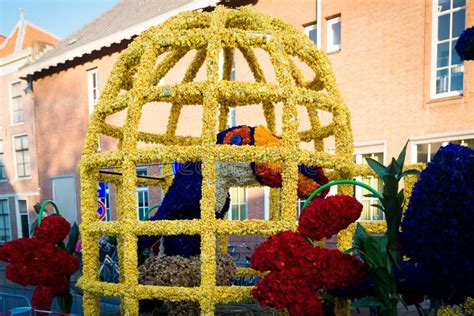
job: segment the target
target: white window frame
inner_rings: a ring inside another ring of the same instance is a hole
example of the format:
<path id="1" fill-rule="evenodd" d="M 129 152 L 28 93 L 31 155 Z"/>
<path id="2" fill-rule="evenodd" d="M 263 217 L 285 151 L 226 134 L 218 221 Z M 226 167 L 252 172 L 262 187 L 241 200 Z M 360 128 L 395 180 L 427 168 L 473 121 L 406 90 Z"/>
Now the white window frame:
<path id="1" fill-rule="evenodd" d="M 337 51 L 341 50 L 342 36 L 342 23 L 341 18 L 342 17 L 338 16 L 333 18 L 327 19 L 326 26 L 327 24 L 326 41 L 326 49 L 327 53 L 337 52 Z M 332 26 L 337 23 L 341 23 L 340 30 L 340 43 L 336 45 L 336 44 L 333 43 L 333 38 L 334 38 L 332 30 Z"/>
<path id="2" fill-rule="evenodd" d="M 228 212 L 227 211 L 228 216 L 228 220 L 245 220 L 249 218 L 248 209 L 248 189 L 246 187 L 242 188 L 244 190 L 245 198 L 245 199 L 244 203 L 237 203 L 239 206 L 239 213 L 238 211 L 239 218 L 237 219 L 233 219 L 232 216 L 232 209 L 233 203 L 235 206 L 235 203 L 231 199 Z M 243 205 L 245 207 L 245 211 L 246 217 L 244 218 L 240 218 L 240 207 Z M 228 189 L 230 190 L 229 191 L 229 195 L 232 196 L 231 191 L 234 188 Z M 238 189 L 237 194 L 240 195 L 240 190 L 239 191 Z M 240 187 L 235 187 L 235 188 L 239 188 Z"/>
<path id="3" fill-rule="evenodd" d="M 235 127 L 236 125 L 236 107 L 229 107 L 229 110 L 227 124 L 229 128 L 231 127 Z M 235 64 L 233 61 L 231 71 L 231 81 L 235 81 L 236 77 Z"/>
<path id="4" fill-rule="evenodd" d="M 264 188 L 264 220 L 269 220 L 270 218 L 270 187 L 266 186 Z"/>
<path id="5" fill-rule="evenodd" d="M 5 178 L 0 178 L 0 183 L 9 181 L 8 180 L 8 178 L 6 170 L 5 159 L 5 143 L 4 139 L 0 139 L 0 140 L 2 151 L 0 151 L 0 153 L 3 157 L 3 159 L 0 159 L 0 165 L 1 163 L 0 170 L 0 177 L 1 175 L 1 169 L 3 168 L 5 171 Z"/>
<path id="6" fill-rule="evenodd" d="M 26 132 L 21 134 L 17 134 L 12 136 L 12 141 L 13 157 L 14 165 L 15 179 L 19 181 L 30 180 L 32 177 L 33 169 L 32 171 L 31 158 L 31 148 L 30 144 L 31 144 L 29 136 Z M 25 136 L 28 138 L 28 152 L 30 156 L 30 175 L 28 176 L 23 177 L 19 177 L 18 172 L 18 168 L 16 155 L 15 142 L 15 138 L 20 137 L 22 137 Z"/>
<path id="7" fill-rule="evenodd" d="M 99 84 L 98 73 L 98 68 L 95 68 L 87 70 L 87 79 L 88 95 L 89 115 L 91 115 L 99 98 L 100 94 Z M 95 84 L 95 88 L 94 85 L 94 74 L 95 76 L 95 80 L 96 80 Z M 95 98 L 94 97 L 94 91 L 96 91 Z"/>
<path id="8" fill-rule="evenodd" d="M 147 212 L 150 207 L 150 195 L 149 186 L 137 186 L 136 188 L 136 192 L 137 206 L 136 204 L 137 219 L 140 220 L 139 198 L 139 194 L 144 194 L 146 191 L 147 195 L 147 206 L 145 210 L 143 211 Z M 137 167 L 136 172 L 137 176 L 140 171 L 146 171 L 146 175 L 148 175 L 148 168 L 146 167 Z M 146 213 L 142 214 L 145 215 L 145 214 Z"/>
<path id="9" fill-rule="evenodd" d="M 297 203 L 297 221 L 299 221 L 299 218 L 303 209 L 303 206 L 306 201 L 306 199 L 304 199 L 298 198 Z"/>
<path id="10" fill-rule="evenodd" d="M 438 35 L 438 16 L 439 18 L 438 9 L 439 0 L 433 0 L 432 17 L 432 26 L 431 49 L 431 69 L 430 92 L 430 98 L 433 99 L 455 96 L 463 95 L 465 79 L 464 64 L 461 60 L 461 66 L 463 69 L 463 89 L 459 91 L 450 91 L 451 81 L 451 76 L 450 74 L 452 66 L 451 63 L 451 49 L 449 49 L 448 58 L 448 92 L 436 93 L 436 73 L 438 69 L 437 66 L 437 57 Z M 457 11 L 464 9 L 466 13 L 466 10 L 466 6 L 455 8 L 456 9 L 451 8 L 445 11 L 440 15 L 452 14 Z M 452 42 L 458 38 L 451 38 L 453 24 L 451 19 L 448 42 Z M 467 14 L 466 14 L 465 23 L 467 19 Z M 442 69 L 447 68 L 445 67 L 441 67 Z M 446 40 L 442 41 L 446 43 Z"/>
<path id="11" fill-rule="evenodd" d="M 7 202 L 6 203 L 6 214 L 8 214 L 7 217 L 7 224 L 9 231 L 9 238 L 7 238 L 6 242 L 7 242 L 13 239 L 12 235 L 11 218 L 11 214 L 9 204 L 9 199 L 7 198 L 0 198 L 0 202 L 3 201 Z M 0 241 L 0 244 L 2 244 L 2 241 Z"/>
<path id="12" fill-rule="evenodd" d="M 427 159 L 429 163 L 430 159 L 431 144 L 440 142 L 443 143 L 448 143 L 452 141 L 462 141 L 468 139 L 474 139 L 474 130 L 470 130 L 472 131 L 467 131 L 459 133 L 448 133 L 429 136 L 427 138 L 426 136 L 410 139 L 410 159 L 411 163 L 418 163 L 418 151 L 417 146 L 419 145 L 428 144 L 428 155 Z"/>
<path id="13" fill-rule="evenodd" d="M 22 102 L 23 97 L 21 93 L 21 80 L 15 80 L 15 81 L 9 83 L 9 101 L 10 122 L 10 126 L 12 126 L 21 125 L 25 123 L 25 116 L 24 106 Z M 15 122 L 14 119 L 14 111 L 13 106 L 14 108 L 14 104 L 13 102 L 14 98 L 19 98 L 20 100 L 22 114 L 23 120 L 19 122 Z M 15 84 L 20 84 L 20 95 L 18 96 L 13 96 L 13 85 Z"/>
<path id="14" fill-rule="evenodd" d="M 355 144 L 355 149 L 354 153 L 355 163 L 359 165 L 363 164 L 363 155 L 373 154 L 377 154 L 381 153 L 383 156 L 383 164 L 386 164 L 387 157 L 386 156 L 387 149 L 387 145 L 386 141 L 370 141 L 362 143 Z M 362 192 L 362 188 L 359 186 L 354 186 L 354 196 L 360 203 L 363 199 Z M 363 177 L 359 176 L 355 178 L 355 180 L 361 182 Z M 382 220 L 364 220 L 358 219 L 358 221 L 374 221 L 378 222 Z M 385 220 L 385 214 L 383 214 L 383 220 Z M 373 198 L 375 203 L 376 199 Z M 363 198 L 366 199 L 371 199 L 369 198 Z"/>
<path id="15" fill-rule="evenodd" d="M 236 107 L 229 107 L 228 120 L 227 124 L 229 128 L 237 126 L 236 125 Z"/>
<path id="16" fill-rule="evenodd" d="M 316 42 L 313 43 L 316 45 L 317 45 L 319 39 L 318 36 L 317 28 L 318 30 L 317 24 L 312 24 L 305 27 L 304 28 L 304 34 L 310 38 L 310 32 L 314 30 L 317 32 L 316 37 Z"/>
<path id="17" fill-rule="evenodd" d="M 28 235 L 29 233 L 30 227 L 30 223 L 28 207 L 28 198 L 25 196 L 17 196 L 15 199 L 15 203 L 17 227 L 17 232 L 18 238 L 26 237 L 23 235 L 21 219 L 22 215 L 23 217 L 25 214 L 28 222 Z M 20 213 L 20 205 L 19 201 L 25 201 L 26 203 L 26 214 L 24 213 Z M 29 237 L 31 236 L 26 236 Z"/>

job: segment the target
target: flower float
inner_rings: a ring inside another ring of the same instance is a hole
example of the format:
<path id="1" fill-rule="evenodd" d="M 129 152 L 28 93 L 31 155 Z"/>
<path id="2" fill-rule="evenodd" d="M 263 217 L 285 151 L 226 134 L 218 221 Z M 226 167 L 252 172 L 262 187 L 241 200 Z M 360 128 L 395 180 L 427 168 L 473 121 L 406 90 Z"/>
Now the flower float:
<path id="1" fill-rule="evenodd" d="M 216 305 L 251 300 L 251 286 L 216 286 L 216 268 L 217 248 L 225 253 L 230 235 L 253 235 L 270 236 L 279 232 L 296 229 L 296 203 L 298 195 L 308 195 L 322 179 L 314 181 L 302 166 L 315 166 L 331 171 L 331 178 L 335 179 L 358 176 L 364 168 L 356 166 L 352 158 L 353 144 L 349 112 L 343 101 L 327 58 L 307 36 L 288 23 L 247 8 L 232 10 L 219 6 L 212 12 L 184 12 L 142 33 L 119 56 L 92 115 L 80 165 L 83 262 L 83 274 L 77 285 L 84 290 L 84 311 L 86 315 L 99 315 L 99 296 L 120 296 L 122 313 L 139 315 L 139 301 L 149 299 L 199 302 L 202 315 L 214 315 Z M 200 287 L 158 286 L 138 284 L 138 238 L 159 235 L 177 238 L 166 240 L 163 246 L 168 253 L 200 254 L 202 280 Z M 176 161 L 184 165 L 180 173 L 194 171 L 188 177 L 195 177 L 187 192 L 176 193 L 180 198 L 175 206 L 199 202 L 185 218 L 171 219 L 180 212 L 165 212 L 165 205 L 157 212 L 168 219 L 157 221 L 138 221 L 136 214 L 136 185 L 170 187 L 172 178 L 145 178 L 136 176 L 136 167 L 158 163 L 168 165 Z M 278 189 L 270 189 L 270 205 L 269 220 L 255 219 L 232 221 L 218 218 L 226 200 L 225 181 L 224 164 L 233 164 L 258 186 L 262 181 L 281 182 L 281 213 L 278 207 Z M 261 145 L 250 145 L 251 127 L 245 128 L 218 143 L 216 135 L 226 129 L 229 109 L 257 105 L 261 105 L 267 131 L 255 127 L 253 137 L 272 140 Z M 105 235 L 117 235 L 121 273 L 120 283 L 103 283 L 98 277 L 98 239 Z M 103 223 L 97 219 L 97 181 L 107 182 L 116 186 L 117 221 Z M 202 108 L 202 130 L 199 136 L 183 135 L 177 128 L 187 107 Z M 255 82 L 231 81 L 233 61 L 243 60 L 238 56 L 243 56 L 253 75 Z M 145 131 L 140 128 L 145 106 L 168 121 L 153 131 Z M 267 77 L 261 68 L 260 50 L 267 52 L 277 80 Z M 173 67 L 179 63 L 186 68 L 184 76 L 167 84 L 159 84 L 168 75 L 173 76 Z M 118 147 L 97 151 L 99 137 L 109 137 Z M 327 138 L 335 139 L 335 153 L 324 152 L 324 143 Z M 311 128 L 300 128 L 299 116 L 306 113 L 310 120 Z M 127 113 L 125 124 L 117 124 L 113 118 L 118 112 Z M 320 122 L 318 111 L 327 112 L 332 117 L 331 122 Z M 238 276 L 256 275 L 255 270 L 237 269 Z M 164 103 L 171 105 L 169 115 L 161 111 Z M 104 169 L 114 169 L 118 174 L 104 174 Z M 314 71 L 307 77 L 304 64 Z M 187 236 L 190 244 L 178 245 Z M 350 187 L 344 187 L 342 193 L 349 194 Z M 300 146 L 303 141 L 312 148 Z M 282 128 L 277 138 L 277 126 Z"/>
<path id="2" fill-rule="evenodd" d="M 325 237 L 329 238 L 359 218 L 362 211 L 362 204 L 353 198 L 345 195 L 336 195 L 323 199 L 319 197 L 314 198 L 303 210 L 301 215 L 297 233 L 289 231 L 279 233 L 271 237 L 256 249 L 251 259 L 251 267 L 262 272 L 271 271 L 256 286 L 252 293 L 255 299 L 264 306 L 269 306 L 281 309 L 286 308 L 291 315 L 323 315 L 321 296 L 321 291 L 345 288 L 358 282 L 365 277 L 366 271 L 362 262 L 351 255 L 343 254 L 338 250 L 333 250 L 315 247 L 311 241 L 319 240 Z"/>
<path id="3" fill-rule="evenodd" d="M 455 304 L 462 303 L 469 296 L 474 296 L 474 254 L 471 250 L 474 243 L 473 229 L 474 225 L 474 150 L 468 147 L 449 143 L 446 147 L 441 147 L 427 167 L 420 175 L 420 180 L 416 183 L 404 218 L 401 224 L 401 239 L 403 252 L 418 269 L 412 273 L 426 273 L 429 284 L 423 289 L 425 294 L 432 298 L 436 298 L 447 304 Z"/>
<path id="4" fill-rule="evenodd" d="M 56 214 L 48 216 L 41 220 L 42 212 L 45 205 L 53 202 L 47 201 L 43 205 L 39 215 L 38 224 L 35 229 L 35 235 L 31 238 L 22 238 L 11 241 L 0 247 L 0 260 L 5 261 L 9 263 L 6 268 L 6 277 L 13 282 L 26 286 L 29 285 L 36 286 L 32 298 L 32 305 L 34 309 L 41 310 L 50 310 L 54 296 L 67 296 L 69 293 L 69 279 L 72 274 L 78 270 L 80 263 L 77 257 L 69 253 L 64 246 L 63 241 L 68 235 L 71 230 L 71 225 L 61 216 Z M 70 238 L 69 248 L 76 243 Z"/>

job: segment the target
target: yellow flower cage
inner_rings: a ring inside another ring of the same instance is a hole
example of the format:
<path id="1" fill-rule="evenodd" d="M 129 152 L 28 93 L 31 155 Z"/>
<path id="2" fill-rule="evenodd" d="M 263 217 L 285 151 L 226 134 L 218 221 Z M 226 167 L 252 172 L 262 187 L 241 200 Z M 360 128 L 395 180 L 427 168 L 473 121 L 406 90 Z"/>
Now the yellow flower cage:
<path id="1" fill-rule="evenodd" d="M 227 236 L 231 234 L 269 236 L 281 231 L 296 229 L 296 211 L 298 171 L 299 164 L 323 167 L 331 180 L 371 174 L 367 167 L 355 165 L 353 161 L 353 142 L 350 125 L 350 114 L 343 102 L 327 57 L 313 43 L 308 37 L 287 23 L 247 8 L 236 10 L 218 7 L 212 12 L 187 12 L 171 18 L 160 26 L 152 27 L 134 40 L 119 56 L 92 116 L 80 165 L 82 222 L 83 274 L 78 284 L 84 291 L 83 303 L 85 315 L 99 315 L 99 300 L 101 296 L 120 296 L 122 315 L 138 315 L 139 299 L 158 299 L 172 301 L 190 300 L 199 302 L 202 314 L 213 315 L 217 304 L 243 301 L 251 298 L 251 287 L 239 286 L 216 286 L 216 247 L 227 250 Z M 138 221 L 136 214 L 136 185 L 169 186 L 169 179 L 150 179 L 136 178 L 138 164 L 202 161 L 202 176 L 201 219 L 173 221 Z M 217 220 L 215 216 L 217 162 L 276 162 L 282 165 L 281 215 L 278 211 L 278 189 L 271 189 L 270 220 L 249 220 L 237 221 Z M 137 258 L 137 238 L 142 235 L 172 235 L 177 234 L 201 234 L 201 286 L 192 288 L 142 285 L 138 283 Z M 216 133 L 226 128 L 229 107 L 261 104 L 268 129 L 276 133 L 275 105 L 282 103 L 282 145 L 265 147 L 216 145 Z M 98 268 L 99 236 L 114 235 L 118 238 L 120 273 L 120 283 L 100 283 Z M 151 102 L 164 102 L 172 104 L 165 133 L 152 133 L 138 130 L 143 105 Z M 117 221 L 100 222 L 97 215 L 97 181 L 112 182 L 116 187 Z M 190 105 L 201 106 L 203 114 L 201 136 L 187 137 L 176 134 L 177 122 L 183 108 Z M 197 51 L 179 84 L 159 85 L 160 80 L 191 50 Z M 254 82 L 231 81 L 232 64 L 237 50 L 244 56 L 254 77 Z M 262 49 L 268 54 L 277 79 L 276 85 L 267 81 L 254 49 Z M 311 124 L 311 129 L 299 131 L 298 105 L 306 108 Z M 117 149 L 112 151 L 98 151 L 100 135 L 117 140 Z M 126 114 L 124 126 L 116 126 L 106 122 L 109 116 L 124 110 Z M 339 244 L 340 249 L 351 247 L 351 234 L 342 232 Z M 324 152 L 324 139 L 334 137 L 335 149 L 333 153 Z M 306 80 L 300 68 L 299 64 L 306 64 L 314 73 L 314 77 Z M 318 111 L 330 113 L 333 119 L 325 126 L 319 118 Z M 195 77 L 201 67 L 205 67 L 205 81 L 196 81 Z M 371 232 L 384 232 L 384 224 L 371 224 Z M 256 271 L 241 268 L 236 272 L 241 275 L 253 275 Z M 300 148 L 300 142 L 312 142 L 312 150 Z M 116 174 L 105 174 L 98 171 L 105 168 L 115 168 Z M 341 186 L 340 192 L 352 194 L 352 186 Z M 149 144 L 146 148 L 138 147 L 139 142 Z M 341 309 L 348 308 L 340 301 L 337 306 Z"/>

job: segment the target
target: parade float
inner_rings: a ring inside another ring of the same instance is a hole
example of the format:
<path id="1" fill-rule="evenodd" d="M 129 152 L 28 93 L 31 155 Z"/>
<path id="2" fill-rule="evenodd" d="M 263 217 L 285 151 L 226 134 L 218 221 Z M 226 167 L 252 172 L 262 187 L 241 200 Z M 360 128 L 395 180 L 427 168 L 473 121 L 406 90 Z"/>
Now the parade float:
<path id="1" fill-rule="evenodd" d="M 139 314 L 139 300 L 192 301 L 199 302 L 202 314 L 213 314 L 217 304 L 250 300 L 252 287 L 216 286 L 216 250 L 227 252 L 227 235 L 253 235 L 270 236 L 279 232 L 296 229 L 296 203 L 299 193 L 307 196 L 321 184 L 300 172 L 303 166 L 324 169 L 331 180 L 353 177 L 369 171 L 355 165 L 352 158 L 353 146 L 349 113 L 342 100 L 327 58 L 306 36 L 285 22 L 247 9 L 233 10 L 219 7 L 213 12 L 187 12 L 172 18 L 161 25 L 150 29 L 135 39 L 120 56 L 111 74 L 93 114 L 80 167 L 81 174 L 83 275 L 79 282 L 84 291 L 84 312 L 89 315 L 98 315 L 100 296 L 119 296 L 123 314 L 135 315 Z M 142 184 L 169 187 L 169 181 L 137 178 L 135 169 L 142 164 L 199 162 L 201 177 L 198 217 L 179 220 L 139 221 L 136 216 L 136 186 Z M 139 236 L 155 236 L 192 235 L 187 239 L 199 244 L 201 284 L 195 287 L 142 285 L 138 283 L 138 246 Z M 270 220 L 227 221 L 216 217 L 224 205 L 220 192 L 232 185 L 263 185 L 281 187 L 281 214 L 278 213 L 278 189 L 272 189 Z M 116 235 L 119 243 L 120 283 L 102 283 L 98 276 L 98 237 L 105 235 Z M 218 133 L 225 130 L 230 107 L 251 105 L 262 104 L 266 127 L 241 127 L 234 131 L 235 137 Z M 172 103 L 165 133 L 155 134 L 138 130 L 142 107 L 149 102 Z M 113 183 L 117 189 L 117 221 L 99 222 L 96 213 L 98 181 Z M 187 106 L 202 106 L 202 131 L 199 137 L 176 135 L 176 127 L 182 109 Z M 194 49 L 195 53 L 179 85 L 157 85 L 160 81 L 186 53 Z M 235 50 L 241 51 L 254 75 L 255 82 L 231 81 L 231 71 Z M 256 48 L 264 50 L 270 58 L 278 83 L 267 83 L 255 52 Z M 118 140 L 118 149 L 110 152 L 98 152 L 98 139 L 102 134 Z M 305 107 L 310 117 L 311 129 L 299 131 L 297 105 Z M 121 127 L 107 123 L 107 117 L 123 110 L 127 112 L 125 122 Z M 221 182 L 219 175 L 226 172 L 226 163 L 242 169 L 241 174 Z M 282 103 L 282 133 L 276 137 L 275 106 Z M 302 62 L 314 71 L 314 77 L 306 80 L 297 63 Z M 324 138 L 334 137 L 335 153 L 324 152 Z M 325 125 L 321 124 L 317 111 L 331 112 L 332 121 Z M 201 66 L 206 68 L 206 78 L 202 81 L 193 81 Z M 260 183 L 252 172 L 252 163 L 264 174 Z M 312 150 L 300 149 L 300 142 L 312 142 Z M 248 269 L 237 269 L 237 275 L 258 273 Z M 342 193 L 351 194 L 352 187 L 340 187 Z M 113 169 L 118 175 L 100 173 L 104 169 Z M 377 224 L 370 231 L 383 231 L 383 224 Z M 139 148 L 139 143 L 150 144 L 145 148 Z M 224 61 L 220 71 L 220 55 Z M 158 62 L 160 55 L 166 55 Z"/>
<path id="2" fill-rule="evenodd" d="M 285 22 L 246 8 L 235 10 L 218 7 L 212 12 L 186 12 L 144 32 L 119 56 L 92 116 L 80 165 L 81 183 L 81 227 L 83 274 L 77 285 L 83 289 L 84 315 L 100 315 L 99 298 L 106 296 L 119 297 L 122 315 L 140 315 L 143 303 L 167 302 L 185 314 L 215 315 L 217 305 L 256 300 L 262 305 L 286 311 L 292 315 L 350 315 L 350 306 L 370 308 L 379 315 L 396 315 L 399 303 L 417 304 L 429 297 L 439 315 L 471 314 L 474 277 L 473 256 L 469 249 L 474 211 L 474 152 L 452 144 L 441 150 L 416 181 L 423 165 L 404 166 L 406 148 L 386 166 L 369 159 L 367 167 L 353 162 L 353 144 L 349 111 L 343 102 L 327 58 L 309 38 Z M 229 208 L 229 188 L 241 186 L 270 186 L 270 212 L 268 220 L 260 219 L 229 221 L 225 215 Z M 226 255 L 229 235 L 256 235 L 270 237 L 256 249 L 251 260 L 251 268 L 236 268 Z M 117 242 L 119 273 L 118 282 L 104 282 L 99 275 L 99 238 L 113 235 Z M 162 204 L 148 220 L 138 220 L 136 213 L 137 199 L 136 188 L 141 185 L 163 188 L 166 193 Z M 144 105 L 171 104 L 163 134 L 139 129 Z M 99 221 L 97 214 L 97 184 L 105 181 L 115 186 L 116 221 Z M 265 125 L 227 127 L 230 108 L 261 104 Z M 363 186 L 374 197 L 386 220 L 357 222 L 363 206 L 352 197 L 354 186 Z M 185 107 L 200 107 L 202 111 L 202 128 L 200 136 L 177 134 L 178 121 Z M 137 166 L 176 163 L 182 165 L 173 177 L 137 177 Z M 252 82 L 232 81 L 232 70 L 237 52 L 242 55 L 254 77 Z M 162 79 L 190 53 L 190 58 L 183 77 L 178 84 L 162 84 Z M 277 82 L 266 80 L 256 49 L 267 53 Z M 361 176 L 379 176 L 385 183 L 381 193 L 353 179 Z M 236 276 L 261 276 L 257 286 L 235 286 L 229 281 Z M 300 128 L 298 106 L 306 110 L 311 126 L 305 130 Z M 117 147 L 109 150 L 99 146 L 100 137 L 115 141 Z M 337 249 L 325 249 L 325 239 L 337 234 Z M 298 225 L 296 205 L 298 198 L 307 199 Z M 113 124 L 109 117 L 125 112 L 123 124 Z M 334 151 L 325 151 L 325 142 L 331 138 L 334 143 Z M 338 195 L 327 196 L 330 186 L 337 186 Z M 312 77 L 305 76 L 302 66 L 312 70 Z M 195 80 L 200 69 L 204 69 L 204 79 Z M 328 113 L 329 120 L 320 120 L 320 113 Z M 282 106 L 281 117 L 277 116 L 276 106 Z"/>

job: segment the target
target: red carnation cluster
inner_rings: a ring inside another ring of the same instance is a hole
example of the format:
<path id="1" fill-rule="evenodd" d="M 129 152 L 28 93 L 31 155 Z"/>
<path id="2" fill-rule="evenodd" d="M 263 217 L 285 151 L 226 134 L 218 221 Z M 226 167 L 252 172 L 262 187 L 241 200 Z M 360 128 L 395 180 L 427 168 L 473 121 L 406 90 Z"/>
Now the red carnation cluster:
<path id="1" fill-rule="evenodd" d="M 335 234 L 344 229 L 359 218 L 362 211 L 363 205 L 353 198 L 345 195 L 336 195 L 334 196 L 330 196 L 324 199 L 318 197 L 314 198 L 308 206 L 303 210 L 299 219 L 299 224 L 298 231 L 302 234 L 311 238 L 314 240 L 320 240 L 325 237 L 330 238 Z"/>
<path id="2" fill-rule="evenodd" d="M 301 235 L 290 231 L 285 231 L 271 237 L 265 242 L 255 249 L 251 262 L 251 267 L 256 270 L 264 272 L 265 271 L 281 271 L 297 269 L 299 271 L 300 262 L 307 256 L 311 246 L 310 242 Z"/>
<path id="3" fill-rule="evenodd" d="M 32 304 L 35 309 L 44 310 L 49 310 L 54 297 L 68 293 L 69 289 L 69 276 L 73 274 L 79 267 L 79 259 L 56 245 L 64 240 L 69 233 L 70 229 L 70 225 L 63 217 L 54 215 L 46 217 L 42 222 L 40 226 L 35 229 L 35 236 L 31 238 L 22 238 L 8 242 L 3 246 L 0 247 L 0 259 L 9 263 L 6 269 L 6 275 L 8 279 L 14 282 L 25 286 L 30 285 L 37 286 L 34 291 L 32 299 Z"/>
<path id="4" fill-rule="evenodd" d="M 36 226 L 35 231 L 35 236 L 40 239 L 44 240 L 53 244 L 58 244 L 64 240 L 70 232 L 71 226 L 64 217 L 56 215 L 52 215 L 47 217 L 41 222 L 41 226 Z"/>
<path id="5" fill-rule="evenodd" d="M 329 290 L 345 288 L 365 278 L 366 270 L 363 263 L 353 256 L 343 254 L 338 250 L 325 249 L 313 246 L 306 237 L 318 240 L 325 236 L 329 237 L 346 227 L 360 216 L 362 205 L 352 198 L 338 194 L 325 200 L 319 198 L 311 203 L 309 207 L 304 210 L 299 223 L 299 233 L 288 231 L 279 233 L 271 237 L 256 249 L 251 260 L 251 268 L 262 272 L 271 271 L 256 286 L 252 292 L 255 299 L 264 306 L 271 306 L 279 309 L 287 308 L 291 315 L 323 315 L 319 289 L 325 289 Z"/>
<path id="6" fill-rule="evenodd" d="M 322 304 L 317 292 L 308 287 L 308 282 L 302 278 L 296 278 L 291 274 L 287 272 L 272 272 L 263 278 L 252 291 L 253 296 L 258 300 L 261 305 L 274 307 L 278 309 L 287 308 L 291 315 L 309 315 L 322 316 Z"/>

